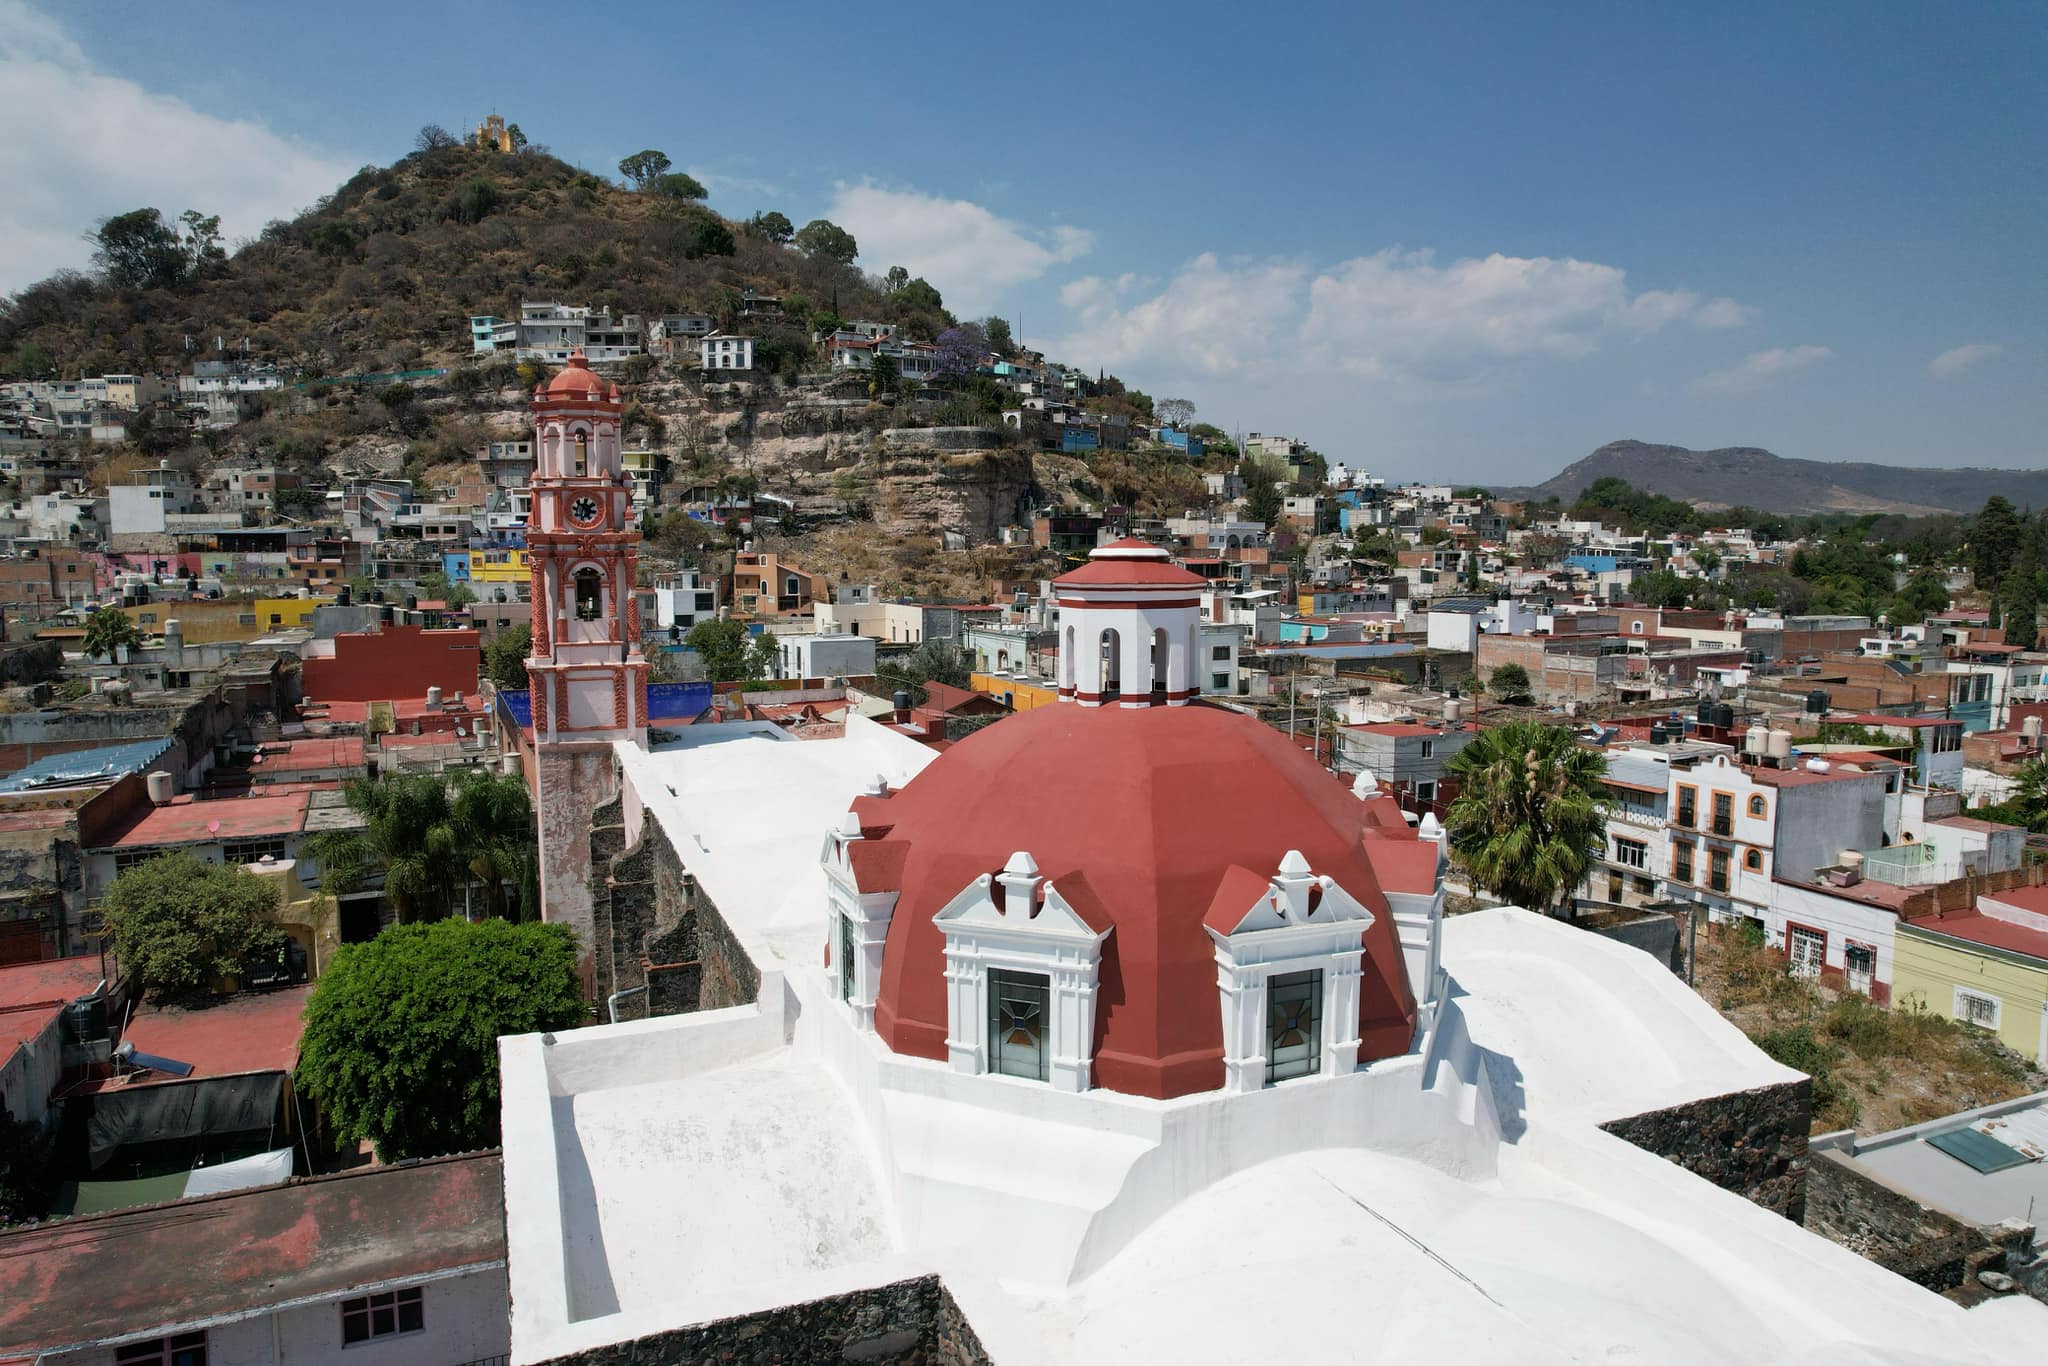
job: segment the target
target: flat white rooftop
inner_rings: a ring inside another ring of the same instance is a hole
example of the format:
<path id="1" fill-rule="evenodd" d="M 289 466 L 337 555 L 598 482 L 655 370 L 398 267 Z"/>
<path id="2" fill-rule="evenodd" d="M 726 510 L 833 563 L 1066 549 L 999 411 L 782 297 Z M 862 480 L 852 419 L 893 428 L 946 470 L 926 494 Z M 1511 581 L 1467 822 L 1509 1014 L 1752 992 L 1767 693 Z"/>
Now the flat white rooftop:
<path id="1" fill-rule="evenodd" d="M 856 717 L 843 739 L 802 742 L 720 726 L 656 754 L 622 754 L 629 781 L 762 972 L 761 1001 L 746 1007 L 501 1041 L 514 1359 L 525 1362 L 929 1273 L 940 1276 L 995 1362 L 1443 1362 L 2038 1363 L 2048 1308 L 2008 1299 L 1969 1312 L 1607 1133 L 1601 1122 L 1793 1079 L 1646 954 L 1517 910 L 1486 911 L 1445 921 L 1442 959 L 1452 981 L 1430 1052 L 1245 1096 L 1154 1102 L 1097 1092 L 1063 1096 L 1012 1078 L 959 1077 L 938 1063 L 890 1056 L 827 998 L 823 961 L 822 833 L 877 774 L 899 784 L 930 758 L 920 745 Z"/>

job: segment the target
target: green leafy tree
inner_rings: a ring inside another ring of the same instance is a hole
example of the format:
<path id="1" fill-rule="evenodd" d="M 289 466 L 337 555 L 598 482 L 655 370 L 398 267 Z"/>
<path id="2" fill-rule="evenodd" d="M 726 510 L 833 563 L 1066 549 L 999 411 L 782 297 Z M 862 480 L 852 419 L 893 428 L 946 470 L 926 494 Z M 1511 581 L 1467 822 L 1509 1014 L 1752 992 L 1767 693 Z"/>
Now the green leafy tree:
<path id="1" fill-rule="evenodd" d="M 1484 730 L 1446 765 L 1461 786 L 1446 819 L 1451 850 L 1475 886 L 1508 903 L 1550 913 L 1564 905 L 1592 868 L 1605 840 L 1605 816 L 1600 800 L 1606 760 L 1596 751 L 1579 745 L 1568 730 L 1532 719 Z"/>
<path id="2" fill-rule="evenodd" d="M 381 872 L 384 892 L 402 922 L 430 921 L 462 908 L 494 914 L 515 914 L 533 906 L 534 833 L 530 797 L 518 775 L 500 775 L 471 770 L 447 782 L 434 774 L 390 774 L 352 779 L 345 788 L 347 803 L 364 821 L 361 829 L 323 832 L 307 842 L 306 853 L 323 871 L 323 888 L 339 897 L 364 888 Z M 472 881 L 484 884 L 481 901 L 471 894 Z"/>
<path id="3" fill-rule="evenodd" d="M 905 267 L 898 265 L 889 267 L 883 278 L 882 286 L 885 292 L 893 294 L 905 288 L 910 282 L 911 277 Z"/>
<path id="4" fill-rule="evenodd" d="M 897 362 L 894 357 L 878 351 L 872 356 L 868 387 L 869 394 L 874 397 L 880 397 L 894 391 L 899 378 Z"/>
<path id="5" fill-rule="evenodd" d="M 1992 495 L 1972 522 L 1969 534 L 1971 565 L 1979 586 L 1988 589 L 1997 587 L 2020 551 L 2023 527 L 2019 517 L 2010 501 L 2001 495 Z"/>
<path id="6" fill-rule="evenodd" d="M 233 867 L 206 863 L 189 853 L 173 851 L 121 872 L 108 892 L 103 911 L 106 929 L 125 970 L 135 973 L 146 988 L 157 993 L 191 993 L 209 988 L 218 978 L 236 976 L 275 957 L 285 938 L 273 920 L 279 894 L 275 882 L 249 875 Z"/>
<path id="7" fill-rule="evenodd" d="M 1489 680 L 1488 688 L 1497 700 L 1510 705 L 1526 705 L 1533 700 L 1531 681 L 1526 667 L 1515 663 L 1506 663 L 1494 669 Z"/>
<path id="8" fill-rule="evenodd" d="M 226 254 L 221 244 L 220 215 L 202 215 L 198 210 L 188 210 L 179 217 L 186 229 L 184 239 L 189 262 L 189 272 L 195 275 L 225 260 Z"/>
<path id="9" fill-rule="evenodd" d="M 877 681 L 887 690 L 904 689 L 910 691 L 914 703 L 921 704 L 928 699 L 926 684 L 934 682 L 962 688 L 969 687 L 973 663 L 966 652 L 948 642 L 928 642 L 909 654 L 878 662 L 876 670 Z"/>
<path id="10" fill-rule="evenodd" d="M 852 234 L 828 220 L 816 219 L 808 223 L 794 235 L 794 244 L 807 255 L 846 264 L 852 263 L 858 255 L 857 243 Z"/>
<path id="11" fill-rule="evenodd" d="M 165 221 L 156 208 L 142 208 L 102 220 L 91 238 L 96 243 L 95 262 L 117 289 L 171 288 L 186 280 L 192 261 L 181 235 Z"/>
<path id="12" fill-rule="evenodd" d="M 790 219 L 778 211 L 767 211 L 754 213 L 745 223 L 744 230 L 750 235 L 780 245 L 785 245 L 793 240 L 795 229 Z"/>
<path id="13" fill-rule="evenodd" d="M 529 140 L 518 123 L 507 124 L 506 133 L 513 151 L 518 152 L 524 150 L 529 144 Z"/>
<path id="14" fill-rule="evenodd" d="M 503 197 L 497 185 L 479 175 L 467 181 L 457 196 L 452 217 L 466 225 L 475 225 L 496 210 L 502 203 Z"/>
<path id="15" fill-rule="evenodd" d="M 695 260 L 715 256 L 730 256 L 736 253 L 736 244 L 732 231 L 723 219 L 707 209 L 693 204 L 677 215 L 665 234 L 665 249 L 671 256 L 686 260 Z"/>
<path id="16" fill-rule="evenodd" d="M 341 947 L 307 1001 L 297 1077 L 301 1089 L 314 1098 L 336 1137 L 345 1142 L 371 1141 L 381 1162 L 493 1147 L 500 1139 L 497 1040 L 502 1036 L 573 1028 L 589 1018 L 577 972 L 577 946 L 570 930 L 560 924 L 450 921 L 393 927 L 367 943 Z"/>
<path id="17" fill-rule="evenodd" d="M 2039 573 L 2029 564 L 2020 564 L 2007 571 L 2005 579 L 2008 594 L 2005 608 L 2003 629 L 2005 643 L 2032 650 L 2038 639 L 2038 619 Z"/>
<path id="18" fill-rule="evenodd" d="M 1670 570 L 1658 569 L 1636 574 L 1632 584 L 1632 596 L 1646 606 L 1665 608 L 1683 608 L 1690 600 L 1694 588 L 1690 581 Z"/>
<path id="19" fill-rule="evenodd" d="M 686 201 L 699 201 L 707 198 L 708 192 L 704 185 L 689 174 L 681 172 L 671 172 L 653 177 L 644 187 L 645 192 L 662 198 Z"/>
<path id="20" fill-rule="evenodd" d="M 1274 479 L 1264 466 L 1247 462 L 1240 471 L 1247 488 L 1244 503 L 1244 516 L 1269 528 L 1278 522 L 1283 510 L 1283 500 Z"/>
<path id="21" fill-rule="evenodd" d="M 644 190 L 658 177 L 669 171 L 672 163 L 667 155 L 655 149 L 646 149 L 628 156 L 619 163 L 619 171 L 635 188 Z"/>
<path id="22" fill-rule="evenodd" d="M 23 378 L 45 378 L 55 374 L 57 364 L 54 354 L 46 347 L 34 341 L 24 341 L 18 349 L 13 369 L 16 375 Z"/>
<path id="23" fill-rule="evenodd" d="M 87 658 L 103 658 L 112 663 L 118 648 L 135 646 L 141 638 L 139 631 L 132 619 L 117 607 L 108 606 L 97 609 L 87 620 L 82 646 Z"/>
<path id="24" fill-rule="evenodd" d="M 699 622 L 685 635 L 683 643 L 700 657 L 708 678 L 715 682 L 739 681 L 769 677 L 773 671 L 774 647 L 771 639 L 764 634 L 756 637 L 739 621 L 713 619 Z"/>
<path id="25" fill-rule="evenodd" d="M 982 326 L 989 347 L 998 354 L 1007 357 L 1015 351 L 1015 344 L 1011 324 L 1004 318 L 992 316 L 984 320 Z"/>
<path id="26" fill-rule="evenodd" d="M 528 623 L 500 629 L 483 649 L 483 672 L 499 689 L 522 690 L 530 686 L 525 662 L 531 651 L 532 630 Z"/>
<path id="27" fill-rule="evenodd" d="M 2013 774 L 2013 789 L 2002 803 L 1979 812 L 1984 818 L 2022 826 L 2033 833 L 2048 833 L 2048 758 L 2037 757 L 2021 765 Z"/>

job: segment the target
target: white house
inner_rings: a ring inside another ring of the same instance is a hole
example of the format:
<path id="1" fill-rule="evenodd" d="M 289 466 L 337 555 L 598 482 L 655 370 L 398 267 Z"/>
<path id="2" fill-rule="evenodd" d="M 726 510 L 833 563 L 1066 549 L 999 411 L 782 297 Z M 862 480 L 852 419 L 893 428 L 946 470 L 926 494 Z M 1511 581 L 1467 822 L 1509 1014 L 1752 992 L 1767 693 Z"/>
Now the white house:
<path id="1" fill-rule="evenodd" d="M 753 370 L 755 341 L 751 338 L 714 333 L 703 338 L 700 343 L 700 366 L 705 373 L 718 372 L 749 371 Z"/>

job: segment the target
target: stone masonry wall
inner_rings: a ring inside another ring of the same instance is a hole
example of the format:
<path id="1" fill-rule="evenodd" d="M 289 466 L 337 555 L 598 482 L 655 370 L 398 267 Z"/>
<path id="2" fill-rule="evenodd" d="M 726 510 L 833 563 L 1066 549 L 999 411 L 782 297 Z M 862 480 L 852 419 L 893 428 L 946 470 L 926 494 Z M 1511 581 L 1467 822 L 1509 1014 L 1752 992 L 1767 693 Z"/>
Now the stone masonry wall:
<path id="1" fill-rule="evenodd" d="M 649 816 L 639 846 L 626 851 L 622 800 L 616 798 L 596 811 L 591 832 L 593 931 L 598 950 L 595 967 L 600 1003 L 618 991 L 645 986 L 645 992 L 618 1002 L 620 1021 L 749 1003 L 759 996 L 760 975 L 709 898 L 694 884 L 661 824 Z"/>
<path id="2" fill-rule="evenodd" d="M 553 1359 L 544 1366 L 668 1366 L 672 1363 L 718 1362 L 723 1366 L 838 1366 L 842 1363 L 866 1363 L 870 1366 L 986 1366 L 989 1357 L 937 1276 L 927 1276 L 753 1315 L 682 1328 Z"/>
<path id="3" fill-rule="evenodd" d="M 1811 1123 L 1810 1080 L 1802 1078 L 1795 1082 L 1712 1098 L 1607 1123 L 1602 1129 L 1795 1222 L 1804 1222 L 1808 1165 L 1807 1141 Z"/>
<path id="4" fill-rule="evenodd" d="M 2020 1288 L 2048 1296 L 2048 1274 L 2036 1279 L 2026 1276 L 2033 1236 L 2032 1227 L 2014 1224 L 1981 1228 L 1920 1202 L 1832 1151 L 1819 1151 L 1810 1166 L 1805 1227 L 1911 1281 L 1967 1304 L 1988 1296 L 1978 1272 L 2016 1272 Z"/>

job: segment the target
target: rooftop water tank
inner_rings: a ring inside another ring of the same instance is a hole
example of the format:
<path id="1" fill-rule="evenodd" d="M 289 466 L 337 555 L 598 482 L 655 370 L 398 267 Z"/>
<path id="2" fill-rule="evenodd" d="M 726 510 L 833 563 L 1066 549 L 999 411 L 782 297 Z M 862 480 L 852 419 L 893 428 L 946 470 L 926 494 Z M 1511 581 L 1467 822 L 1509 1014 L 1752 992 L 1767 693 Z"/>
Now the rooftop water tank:
<path id="1" fill-rule="evenodd" d="M 1792 735 L 1790 731 L 1782 728 L 1773 728 L 1768 732 L 1766 754 L 1772 758 L 1782 761 L 1790 756 Z"/>
<path id="2" fill-rule="evenodd" d="M 1745 730 L 1743 748 L 1745 754 L 1756 757 L 1762 757 L 1767 753 L 1768 737 L 1768 729 L 1760 724 L 1752 724 Z"/>
<path id="3" fill-rule="evenodd" d="M 1804 707 L 1805 713 L 1813 715 L 1825 715 L 1830 708 L 1830 700 L 1829 695 L 1825 690 L 1813 689 L 1807 694 Z"/>

